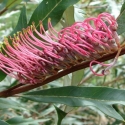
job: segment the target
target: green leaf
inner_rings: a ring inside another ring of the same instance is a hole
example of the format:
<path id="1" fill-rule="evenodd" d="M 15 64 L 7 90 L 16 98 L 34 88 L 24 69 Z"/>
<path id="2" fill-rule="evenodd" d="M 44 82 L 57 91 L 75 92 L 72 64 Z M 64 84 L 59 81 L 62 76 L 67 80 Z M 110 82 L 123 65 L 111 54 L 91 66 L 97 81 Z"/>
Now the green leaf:
<path id="1" fill-rule="evenodd" d="M 118 27 L 117 32 L 119 35 L 125 32 L 125 2 L 124 2 L 121 9 L 120 14 L 117 19 Z"/>
<path id="2" fill-rule="evenodd" d="M 17 32 L 20 31 L 22 31 L 22 29 L 27 27 L 27 23 L 26 10 L 25 6 L 22 7 L 24 8 L 22 8 L 20 16 L 17 24 L 15 28 L 11 33 L 10 35 L 12 35 Z"/>
<path id="3" fill-rule="evenodd" d="M 94 107 L 96 107 L 101 111 L 107 115 L 116 119 L 124 121 L 123 117 L 117 112 L 116 111 L 111 105 L 108 105 L 104 103 L 96 103 L 96 106 Z"/>
<path id="4" fill-rule="evenodd" d="M 6 98 L 0 98 L 0 109 L 14 108 L 15 109 L 25 109 L 25 107 L 21 105 L 22 104 L 15 102 L 17 101 L 12 101 L 12 100 L 8 98 L 4 99 Z"/>
<path id="5" fill-rule="evenodd" d="M 56 110 L 58 116 L 58 120 L 57 125 L 61 125 L 61 123 L 63 119 L 63 118 L 68 114 L 66 113 L 60 109 L 58 107 L 54 106 Z"/>
<path id="6" fill-rule="evenodd" d="M 125 20 L 125 2 L 124 2 L 121 8 L 120 13 L 120 14 L 117 19 L 118 27 L 117 32 L 119 35 L 125 32 L 125 26 L 124 28 Z"/>
<path id="7" fill-rule="evenodd" d="M 34 23 L 35 21 L 36 26 L 38 25 L 40 20 L 43 22 L 43 25 L 45 29 L 48 29 L 47 22 L 49 17 L 50 19 L 51 17 L 51 21 L 53 26 L 58 23 L 62 16 L 64 11 L 70 6 L 71 6 L 79 1 L 80 0 L 43 0 L 35 10 L 32 15 L 28 25 L 31 25 L 33 21 Z"/>
<path id="8" fill-rule="evenodd" d="M 9 125 L 9 124 L 2 120 L 0 120 L 0 125 Z"/>
<path id="9" fill-rule="evenodd" d="M 75 21 L 74 16 L 74 6 L 71 6 L 67 8 L 63 15 L 64 19 L 65 19 L 65 23 L 64 23 L 63 27 L 67 27 L 72 25 L 72 23 L 73 25 Z"/>
<path id="10" fill-rule="evenodd" d="M 45 122 L 49 120 L 50 119 L 41 119 L 35 120 L 31 118 L 26 118 L 26 119 L 21 116 L 17 116 L 19 117 L 14 117 L 6 121 L 8 123 L 10 124 L 8 125 L 28 125 L 32 124 L 39 125 L 38 122 Z"/>
<path id="11" fill-rule="evenodd" d="M 125 23 L 125 9 L 120 11 L 122 11 L 122 13 L 118 16 L 117 20 L 118 26 L 117 32 L 119 35 L 125 32 L 125 25 L 124 27 Z"/>
<path id="12" fill-rule="evenodd" d="M 70 75 L 72 74 L 69 74 L 63 77 L 63 86 L 70 86 L 71 84 L 71 79 Z"/>
<path id="13" fill-rule="evenodd" d="M 0 71 L 0 82 L 5 79 L 5 77 L 8 75 L 6 74 L 1 70 Z"/>
<path id="14" fill-rule="evenodd" d="M 84 69 L 80 70 L 77 71 L 72 73 L 72 79 L 70 80 L 71 82 L 72 87 L 73 86 L 77 86 L 81 81 L 84 75 Z M 73 107 L 67 106 L 66 106 L 64 111 L 67 112 L 74 110 L 73 109 Z M 68 84 L 68 83 L 67 82 L 67 84 Z"/>
<path id="15" fill-rule="evenodd" d="M 71 85 L 78 85 L 81 81 L 83 78 L 84 74 L 84 70 L 82 69 L 83 70 L 79 70 L 77 71 L 72 73 L 72 80 Z"/>
<path id="16" fill-rule="evenodd" d="M 65 104 L 71 106 L 78 106 L 76 107 L 83 106 L 94 106 L 96 107 L 107 115 L 120 120 L 124 120 L 123 119 L 111 106 L 113 104 L 121 104 L 125 105 L 125 99 L 124 94 L 125 96 L 125 90 L 113 89 L 114 88 L 100 87 L 80 87 L 73 86 L 69 86 L 65 87 L 55 88 L 44 90 L 36 91 L 27 93 L 27 94 L 21 96 L 28 99 L 29 99 L 33 101 L 43 102 L 52 103 L 50 102 L 59 103 Z"/>
<path id="17" fill-rule="evenodd" d="M 93 100 L 96 101 L 100 101 L 105 102 L 109 104 L 113 104 L 117 103 L 121 104 L 125 104 L 125 100 L 124 96 L 125 94 L 125 90 L 113 89 L 114 88 L 100 87 L 85 87 L 69 86 L 65 86 L 67 87 L 62 87 L 49 89 L 37 91 L 31 92 L 29 92 L 23 95 L 25 97 L 32 97 L 29 95 L 33 95 L 32 98 L 34 100 L 40 101 L 40 102 L 44 99 L 40 97 L 43 97 L 47 99 L 46 102 L 51 96 L 51 98 L 56 99 L 57 103 L 61 98 L 65 98 L 65 97 L 74 99 L 77 98 L 78 100 L 81 99 L 85 99 L 93 101 Z M 72 106 L 74 106 L 74 104 L 72 103 L 69 104 Z M 52 102 L 54 101 L 53 99 Z M 63 103 L 63 100 L 62 101 Z"/>
<path id="18" fill-rule="evenodd" d="M 121 8 L 120 13 L 121 14 L 125 9 L 125 2 L 124 2 Z"/>

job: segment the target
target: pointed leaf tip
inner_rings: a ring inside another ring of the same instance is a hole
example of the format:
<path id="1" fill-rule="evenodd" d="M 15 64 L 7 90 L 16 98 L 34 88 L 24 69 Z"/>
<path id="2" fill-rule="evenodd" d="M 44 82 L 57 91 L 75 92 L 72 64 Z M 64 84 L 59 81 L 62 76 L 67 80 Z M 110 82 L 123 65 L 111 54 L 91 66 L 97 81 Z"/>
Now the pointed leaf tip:
<path id="1" fill-rule="evenodd" d="M 67 114 L 68 113 L 66 113 L 54 105 L 55 108 L 58 116 L 58 120 L 57 125 L 61 125 L 61 123 L 63 119 Z"/>

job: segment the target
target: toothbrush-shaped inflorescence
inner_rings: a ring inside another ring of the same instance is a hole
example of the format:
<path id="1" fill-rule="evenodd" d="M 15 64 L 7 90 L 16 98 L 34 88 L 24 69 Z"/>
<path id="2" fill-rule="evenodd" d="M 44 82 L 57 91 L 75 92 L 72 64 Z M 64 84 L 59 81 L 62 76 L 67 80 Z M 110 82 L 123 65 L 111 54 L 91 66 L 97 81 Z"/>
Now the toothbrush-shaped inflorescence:
<path id="1" fill-rule="evenodd" d="M 48 22 L 48 31 L 46 32 L 41 22 L 39 28 L 40 26 L 39 32 L 36 28 L 34 23 L 30 26 L 22 31 L 17 33 L 12 39 L 10 36 L 11 45 L 7 38 L 5 38 L 4 43 L 1 48 L 0 57 L 0 70 L 3 70 L 4 72 L 20 81 L 22 83 L 28 83 L 35 84 L 41 82 L 48 77 L 57 73 L 61 70 L 63 70 L 80 63 L 86 61 L 91 61 L 90 68 L 94 74 L 99 75 L 93 71 L 92 67 L 92 63 L 98 63 L 100 62 L 94 61 L 106 54 L 116 51 L 120 48 L 119 39 L 116 30 L 118 26 L 116 21 L 113 16 L 107 13 L 101 13 L 96 19 L 95 17 L 87 19 L 82 22 L 78 22 L 69 27 L 65 28 L 58 32 L 52 27 L 50 20 Z M 105 75 L 106 73 L 113 64 L 104 64 L 100 63 L 102 65 L 107 66 L 107 70 L 100 75 Z"/>

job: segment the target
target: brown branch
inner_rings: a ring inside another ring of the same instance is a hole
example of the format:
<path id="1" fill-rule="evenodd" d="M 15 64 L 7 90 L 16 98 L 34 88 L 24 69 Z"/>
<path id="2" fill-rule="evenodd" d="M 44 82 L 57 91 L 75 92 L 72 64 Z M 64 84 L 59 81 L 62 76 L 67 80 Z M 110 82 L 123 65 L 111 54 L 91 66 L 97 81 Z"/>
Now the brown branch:
<path id="1" fill-rule="evenodd" d="M 7 91 L 11 91 L 17 88 L 20 88 L 18 87 L 25 85 L 21 83 L 20 83 L 16 85 L 12 87 L 11 86 L 8 90 L 7 88 Z"/>
<path id="2" fill-rule="evenodd" d="M 12 2 L 2 10 L 0 11 L 0 15 L 1 15 L 8 10 L 9 6 L 10 6 L 18 0 L 16 0 Z"/>
<path id="3" fill-rule="evenodd" d="M 24 85 L 19 87 L 12 90 L 6 90 L 2 92 L 0 92 L 0 97 L 9 97 L 14 95 L 17 94 L 28 91 L 46 84 L 59 78 L 75 71 L 89 67 L 89 63 L 91 62 L 85 62 L 80 64 L 79 64 L 72 67 L 68 69 L 62 71 L 57 74 L 50 77 L 46 79 L 41 83 L 33 85 Z M 101 58 L 97 59 L 97 61 L 102 62 L 112 59 L 116 56 L 117 52 L 114 52 L 114 53 L 106 55 Z M 121 55 L 125 54 L 125 47 L 123 48 L 122 49 L 122 50 L 120 54 Z M 95 65 L 94 62 L 93 65 Z"/>
<path id="4" fill-rule="evenodd" d="M 1 15 L 6 11 L 9 9 L 5 8 L 4 9 L 0 11 L 0 15 Z"/>

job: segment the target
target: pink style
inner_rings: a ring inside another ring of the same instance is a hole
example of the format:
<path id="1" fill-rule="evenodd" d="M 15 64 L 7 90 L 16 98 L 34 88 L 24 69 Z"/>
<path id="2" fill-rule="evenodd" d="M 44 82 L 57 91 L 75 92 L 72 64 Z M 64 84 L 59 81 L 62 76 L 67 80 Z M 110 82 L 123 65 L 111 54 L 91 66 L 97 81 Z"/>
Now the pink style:
<path id="1" fill-rule="evenodd" d="M 40 27 L 39 32 L 36 28 L 34 24 L 25 29 L 21 32 L 17 33 L 17 35 L 14 35 L 14 38 L 9 37 L 11 44 L 6 37 L 1 49 L 0 56 L 0 70 L 4 71 L 7 74 L 17 79 L 22 83 L 27 83 L 34 84 L 42 82 L 46 78 L 57 73 L 61 70 L 63 70 L 85 61 L 91 61 L 90 68 L 93 73 L 98 76 L 102 76 L 108 73 L 110 68 L 114 66 L 120 52 L 119 50 L 117 56 L 111 64 L 105 64 L 95 61 L 99 58 L 106 54 L 111 53 L 120 49 L 120 45 L 118 36 L 116 31 L 118 26 L 117 22 L 116 22 L 115 18 L 108 13 L 103 13 L 95 17 L 88 18 L 81 22 L 77 22 L 71 26 L 63 29 L 59 33 L 54 29 L 49 19 L 48 22 L 48 31 L 45 31 L 45 29 L 40 21 Z M 96 63 L 106 67 L 101 74 L 94 72 L 92 68 L 93 63 Z"/>

